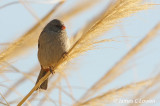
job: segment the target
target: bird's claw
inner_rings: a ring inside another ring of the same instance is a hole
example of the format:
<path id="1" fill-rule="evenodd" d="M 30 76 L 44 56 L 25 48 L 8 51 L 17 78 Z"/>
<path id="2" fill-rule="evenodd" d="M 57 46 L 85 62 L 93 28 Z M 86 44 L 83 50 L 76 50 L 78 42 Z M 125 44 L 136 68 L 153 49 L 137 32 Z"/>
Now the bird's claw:
<path id="1" fill-rule="evenodd" d="M 50 66 L 49 68 L 50 71 L 53 75 L 53 72 Z"/>
<path id="2" fill-rule="evenodd" d="M 68 56 L 66 51 L 62 56 L 63 59 L 67 57 Z"/>
<path id="3" fill-rule="evenodd" d="M 52 69 L 52 67 L 49 67 L 50 72 L 53 74 L 55 73 L 53 70 L 54 70 L 54 66 L 53 69 L 52 71 Z"/>

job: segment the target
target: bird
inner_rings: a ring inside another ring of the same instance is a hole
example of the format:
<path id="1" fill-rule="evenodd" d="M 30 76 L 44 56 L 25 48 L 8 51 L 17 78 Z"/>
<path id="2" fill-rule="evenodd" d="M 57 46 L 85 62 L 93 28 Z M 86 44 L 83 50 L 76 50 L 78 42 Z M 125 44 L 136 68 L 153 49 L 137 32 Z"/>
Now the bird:
<path id="1" fill-rule="evenodd" d="M 41 69 L 38 77 L 36 83 L 37 84 L 42 77 L 50 70 L 52 74 L 52 66 L 53 68 L 56 64 L 65 53 L 69 50 L 70 46 L 69 38 L 67 37 L 66 28 L 64 24 L 61 20 L 57 19 L 53 19 L 45 26 L 39 37 L 38 42 L 38 59 L 41 66 Z M 39 89 L 46 90 L 48 85 L 48 78 L 36 89 Z"/>

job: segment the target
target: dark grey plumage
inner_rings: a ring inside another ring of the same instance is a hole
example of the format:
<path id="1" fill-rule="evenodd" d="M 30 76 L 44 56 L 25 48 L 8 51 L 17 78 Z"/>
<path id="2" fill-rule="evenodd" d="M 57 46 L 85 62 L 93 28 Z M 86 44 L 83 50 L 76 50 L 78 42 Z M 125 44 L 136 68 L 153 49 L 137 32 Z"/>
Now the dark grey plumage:
<path id="1" fill-rule="evenodd" d="M 40 86 L 38 89 L 42 89 L 46 90 L 48 85 L 48 77 Z M 36 83 L 37 84 L 40 79 L 48 72 L 46 71 L 41 68 L 41 71 L 40 72 L 37 80 Z"/>
<path id="2" fill-rule="evenodd" d="M 48 70 L 50 66 L 54 66 L 65 52 L 67 52 L 69 48 L 69 40 L 66 33 L 65 27 L 62 21 L 58 20 L 59 19 L 54 19 L 46 25 L 40 35 L 38 43 L 38 59 L 40 63 L 42 68 L 36 83 L 45 75 L 47 70 Z M 47 87 L 48 79 L 44 82 L 43 82 L 39 88 L 42 89 L 47 89 Z"/>

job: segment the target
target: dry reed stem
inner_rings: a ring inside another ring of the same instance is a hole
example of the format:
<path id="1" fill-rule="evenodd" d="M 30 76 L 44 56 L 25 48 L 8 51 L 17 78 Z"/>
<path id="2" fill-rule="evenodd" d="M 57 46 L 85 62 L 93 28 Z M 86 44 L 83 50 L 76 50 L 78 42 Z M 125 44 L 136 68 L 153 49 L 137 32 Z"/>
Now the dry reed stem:
<path id="1" fill-rule="evenodd" d="M 4 95 L 6 97 L 8 97 L 12 92 L 13 91 L 9 89 L 16 89 L 16 87 L 17 87 L 26 80 L 26 77 L 23 77 L 17 81 L 14 85 L 10 87 Z M 31 74 L 36 72 L 38 68 L 36 67 L 34 67 L 28 74 L 28 75 L 32 75 Z"/>
<path id="2" fill-rule="evenodd" d="M 129 2 L 127 2 L 123 0 L 119 0 L 108 10 L 110 11 L 107 11 L 106 15 L 97 21 L 87 32 L 83 33 L 83 34 L 79 40 L 72 46 L 66 55 L 62 57 L 54 67 L 53 71 L 57 71 L 54 69 L 60 68 L 60 64 L 61 65 L 83 53 L 86 51 L 91 50 L 94 44 L 93 42 L 95 42 L 97 37 L 101 36 L 101 34 L 113 27 L 120 19 L 128 16 L 132 14 L 133 13 L 137 12 L 138 10 L 142 10 L 148 8 L 146 7 L 148 6 L 139 4 L 140 2 L 141 4 L 141 0 L 134 0 L 131 2 L 130 0 L 126 0 Z M 44 81 L 48 78 L 51 73 L 49 71 L 32 89 L 23 99 L 18 105 L 19 106 L 23 104 L 26 100 L 43 82 Z M 127 5 L 131 4 L 130 5 L 130 6 Z M 123 9 L 123 13 L 122 11 Z"/>
<path id="3" fill-rule="evenodd" d="M 27 47 L 28 48 L 31 44 L 32 45 L 36 42 L 38 41 L 38 37 L 43 27 L 45 26 L 49 19 L 52 15 L 57 9 L 59 6 L 63 4 L 63 2 L 61 2 L 55 6 L 46 16 L 31 29 L 25 34 L 13 43 L 14 44 L 9 45 L 8 49 L 4 50 L 0 55 L 0 63 L 7 60 L 8 59 L 12 57 L 21 53 L 23 49 L 23 53 Z M 29 42 L 31 43 L 28 43 Z"/>
<path id="4" fill-rule="evenodd" d="M 81 100 L 85 100 L 90 97 L 96 92 L 101 89 L 106 85 L 112 81 L 121 74 L 123 73 L 123 70 L 120 69 L 134 56 L 148 43 L 155 37 L 156 37 L 156 35 L 158 31 L 160 28 L 160 23 L 156 25 L 146 36 L 146 37 L 142 40 L 131 50 L 116 64 L 98 81 L 85 93 Z"/>
<path id="5" fill-rule="evenodd" d="M 8 105 L 2 102 L 0 102 L 0 104 L 4 105 Z"/>
<path id="6" fill-rule="evenodd" d="M 11 2 L 2 6 L 0 6 L 0 9 L 2 9 L 9 6 L 14 4 L 18 4 L 20 2 L 16 1 L 13 1 L 15 2 Z"/>
<path id="7" fill-rule="evenodd" d="M 85 0 L 87 1 L 80 3 L 71 9 L 67 12 L 63 13 L 59 16 L 58 17 L 64 21 L 67 21 L 79 13 L 80 13 L 92 7 L 98 3 L 100 1 L 98 0 L 91 0 L 93 1 L 89 0 Z"/>
<path id="8" fill-rule="evenodd" d="M 44 77 L 40 79 L 38 83 L 34 86 L 30 92 L 18 103 L 18 106 L 21 106 L 28 98 L 29 97 L 30 97 L 33 92 L 47 79 L 51 73 L 49 72 L 47 72 L 47 73 Z"/>
<path id="9" fill-rule="evenodd" d="M 38 106 L 41 106 L 39 105 L 44 106 L 42 105 L 46 102 L 45 101 L 49 99 L 52 103 L 54 100 L 52 99 L 48 96 L 49 92 L 48 92 L 44 94 L 46 95 L 40 100 L 39 99 L 40 103 L 39 101 Z M 61 92 L 62 92 L 67 96 L 73 101 L 76 102 L 76 99 L 71 95 L 69 95 L 71 94 L 65 91 L 65 90 L 61 88 Z M 56 88 L 60 89 L 60 87 L 58 85 Z M 35 95 L 34 93 L 33 95 Z M 60 96 L 60 95 L 59 94 L 59 96 Z M 34 98 L 34 97 L 33 96 L 33 98 Z M 63 100 L 63 99 L 62 98 L 62 100 Z M 30 100 L 30 102 L 31 102 L 31 101 Z M 56 102 L 54 102 L 54 103 L 55 103 Z"/>
<path id="10" fill-rule="evenodd" d="M 62 89 L 61 91 L 62 87 L 61 89 L 61 83 L 59 83 L 59 106 L 62 106 Z"/>
<path id="11" fill-rule="evenodd" d="M 109 10 L 107 9 L 111 7 L 113 2 L 110 2 L 108 5 L 108 7 L 107 5 L 103 12 L 101 12 L 98 16 L 93 18 L 91 21 L 86 24 L 86 26 L 79 31 L 73 36 L 71 37 L 70 42 L 71 47 L 72 46 L 82 37 L 83 33 L 86 33 L 97 21 L 106 15 L 106 10 Z M 80 7 L 82 7 L 81 5 Z M 78 8 L 78 10 L 79 10 L 79 9 Z M 96 43 L 96 42 L 95 41 L 95 43 Z"/>
<path id="12" fill-rule="evenodd" d="M 46 99 L 50 101 L 56 106 L 59 106 L 55 103 L 57 102 L 52 99 L 48 97 L 50 96 L 47 94 L 45 95 L 47 95 L 46 98 Z M 41 104 L 39 105 L 38 103 L 38 106 L 44 106 Z"/>
<path id="13" fill-rule="evenodd" d="M 45 2 L 36 1 L 30 0 L 32 1 L 23 1 L 24 3 L 28 2 L 29 3 L 35 3 L 40 4 L 40 3 L 44 4 L 44 3 L 48 4 L 52 4 L 58 2 L 64 2 L 66 0 L 56 0 L 58 1 L 54 0 L 56 2 L 52 2 L 46 1 L 47 2 L 43 1 Z M 12 1 L 14 2 L 10 2 L 4 5 L 0 6 L 0 9 L 2 9 L 11 5 L 15 4 L 19 4 L 21 2 L 17 1 Z"/>
<path id="14" fill-rule="evenodd" d="M 145 95 L 147 96 L 142 99 L 147 100 L 148 100 L 156 96 L 157 95 L 159 95 L 160 90 L 159 92 L 160 87 L 158 87 L 153 91 L 151 92 L 147 95 Z"/>
<path id="15" fill-rule="evenodd" d="M 3 95 L 0 93 L 1 96 L 4 100 L 8 106 L 11 106 L 9 104 Z"/>
<path id="16" fill-rule="evenodd" d="M 51 11 L 46 17 L 41 20 L 43 21 L 41 21 L 37 24 L 25 34 L 20 38 L 8 47 L 8 49 L 1 53 L 0 56 L 0 62 L 1 62 L 8 58 L 11 58 L 11 56 L 13 57 L 18 55 L 19 54 L 25 53 L 26 50 L 30 47 L 36 44 L 38 39 L 38 37 L 41 31 L 44 26 L 48 21 L 51 16 L 54 12 L 65 0 L 61 0 L 61 3 L 60 3 L 52 10 Z M 77 11 L 77 13 L 82 11 L 86 10 L 81 8 L 83 7 L 79 6 L 81 7 L 78 6 L 73 9 L 71 10 L 79 10 L 81 9 L 79 8 L 83 9 L 80 11 Z M 77 14 L 73 11 L 71 11 L 71 12 L 69 10 L 70 15 L 71 13 L 72 15 L 73 16 Z M 62 15 L 64 16 L 62 17 L 67 17 L 68 14 L 65 14 L 67 15 L 66 16 Z M 92 6 L 91 4 L 95 4 L 94 3 L 90 3 L 90 4 L 90 6 Z M 72 12 L 73 12 L 75 13 L 73 15 Z M 13 3 L 14 5 L 14 2 Z M 29 42 L 31 43 L 28 43 Z"/>
<path id="17" fill-rule="evenodd" d="M 94 97 L 96 98 L 91 99 L 86 102 L 79 104 L 74 105 L 77 106 L 91 106 L 89 105 L 96 106 L 100 106 L 105 105 L 111 103 L 112 103 L 116 100 L 128 94 L 132 94 L 133 95 L 137 93 L 141 90 L 145 88 L 145 87 L 150 85 L 152 81 L 152 79 L 148 80 L 142 81 L 139 82 L 127 85 L 118 89 L 112 90 L 107 92 L 100 96 Z"/>
<path id="18" fill-rule="evenodd" d="M 65 79 L 68 76 L 65 74 L 65 72 L 63 72 L 65 69 L 63 69 L 68 67 L 63 67 L 63 68 L 61 68 L 61 71 L 60 70 L 58 70 L 58 74 L 57 74 L 58 75 L 57 77 L 56 80 L 52 81 L 52 83 L 50 85 L 53 85 L 51 86 L 47 90 L 48 93 L 49 93 L 54 90 L 53 89 L 57 88 L 57 83 L 59 83 L 63 77 Z M 76 99 L 73 97 L 73 94 L 71 93 L 73 91 L 71 90 L 71 86 L 69 85 L 69 82 L 67 82 L 67 79 L 65 80 L 67 84 L 67 85 L 70 90 L 71 91 L 70 94 L 64 91 L 63 88 L 62 90 L 66 95 L 68 95 L 68 97 L 70 97 L 75 103 Z M 45 102 L 46 98 L 44 97 L 40 100 L 39 104 L 41 104 L 42 105 Z M 31 101 L 33 101 L 34 98 L 35 98 L 35 96 L 34 97 L 32 96 L 32 98 Z M 46 95 L 48 95 L 46 94 Z M 63 71 L 62 70 L 63 70 Z"/>
<path id="19" fill-rule="evenodd" d="M 37 21 L 40 21 L 39 17 L 37 16 L 35 12 L 31 9 L 31 6 L 30 8 L 28 4 L 27 6 L 27 0 L 25 3 L 23 0 L 19 0 L 19 1 L 30 13 Z"/>
<path id="20" fill-rule="evenodd" d="M 65 66 L 63 67 L 59 70 L 58 70 L 56 74 L 57 76 L 56 75 L 57 78 L 53 81 L 51 81 L 52 83 L 48 85 L 52 85 L 47 89 L 48 94 L 49 93 L 55 89 L 56 87 L 57 89 L 57 85 L 61 80 L 63 77 L 64 79 L 68 76 L 64 73 L 66 72 L 62 72 L 65 70 L 70 68 L 67 67 Z M 70 94 L 66 92 L 62 89 L 63 92 L 75 102 L 76 100 L 73 96 L 71 92 L 70 93 Z M 38 105 L 43 105 L 47 98 L 46 97 L 47 94 L 45 92 L 45 95 L 40 101 Z M 69 88 L 70 90 L 71 88 L 69 84 L 68 84 L 67 80 L 65 80 L 67 84 L 67 85 Z M 35 97 L 36 96 L 31 96 L 33 97 L 29 100 L 32 101 L 33 101 Z"/>
<path id="21" fill-rule="evenodd" d="M 72 101 L 76 102 L 76 100 L 73 96 L 73 95 L 70 94 L 70 91 L 69 93 L 62 89 L 61 89 L 63 93 L 69 97 Z M 60 88 L 59 85 L 58 88 Z"/>
<path id="22" fill-rule="evenodd" d="M 47 92 L 49 93 L 54 89 L 55 89 L 57 83 L 60 82 L 61 78 L 62 80 L 62 76 L 60 74 L 57 79 L 56 77 L 56 80 L 49 85 L 53 85 L 52 86 L 48 88 Z M 39 103 L 40 104 L 42 105 L 45 101 L 47 99 L 45 97 L 41 99 Z M 34 98 L 35 97 L 32 97 L 33 99 L 30 99 L 33 101 Z"/>
<path id="23" fill-rule="evenodd" d="M 18 95 L 18 96 L 22 98 L 23 97 L 21 93 L 18 93 L 20 92 L 13 88 L 9 89 Z M 30 106 L 31 106 L 30 102 L 27 100 L 26 99 L 26 103 Z M 4 87 L 7 88 L 8 88 L 8 86 L 0 84 Z M 17 102 L 16 101 L 16 103 L 17 103 Z"/>
<path id="24" fill-rule="evenodd" d="M 33 82 L 34 82 L 31 78 L 32 75 L 31 75 L 33 72 L 30 74 L 29 75 L 23 72 L 22 72 L 18 69 L 12 65 L 6 62 L 5 63 L 6 65 L 14 70 L 15 72 L 20 73 L 25 76 L 25 77 L 29 79 Z"/>
<path id="25" fill-rule="evenodd" d="M 153 98 L 156 94 L 157 96 L 160 91 L 159 90 L 160 87 L 157 87 L 156 90 L 153 91 L 147 94 L 144 98 L 145 100 Z M 156 84 L 155 82 L 153 82 L 152 87 L 154 87 L 159 84 L 160 78 L 160 76 L 158 76 L 159 78 L 154 80 L 156 80 Z M 157 80 L 158 80 L 158 81 L 157 82 Z"/>
<path id="26" fill-rule="evenodd" d="M 64 78 L 65 80 L 70 93 L 71 97 L 74 98 L 73 96 L 73 91 L 68 79 L 66 74 L 64 72 Z M 75 100 L 76 99 L 74 99 L 74 100 Z"/>
<path id="27" fill-rule="evenodd" d="M 66 95 L 73 101 L 76 102 L 76 100 L 71 94 L 67 92 L 63 89 L 61 87 L 61 91 Z M 43 105 L 45 101 L 45 100 L 49 99 L 46 97 L 50 97 L 47 95 L 51 92 L 47 93 L 45 93 L 45 97 L 41 100 L 43 101 L 39 100 L 42 102 L 39 102 L 38 106 L 41 105 Z M 59 89 L 60 89 L 60 86 L 55 86 Z M 49 98 L 52 103 L 53 99 Z M 45 98 L 45 99 L 44 100 L 44 98 Z"/>
<path id="28" fill-rule="evenodd" d="M 155 100 L 152 98 L 159 94 L 159 91 L 160 87 L 157 87 L 156 90 L 155 90 L 151 92 L 147 95 L 145 97 L 137 98 L 135 99 L 148 100 Z M 143 104 L 144 103 L 133 103 L 128 106 L 136 106 L 134 105 L 139 106 Z M 156 100 L 155 101 L 156 103 Z"/>
<path id="29" fill-rule="evenodd" d="M 95 20 L 94 21 L 94 26 L 93 24 L 88 26 L 82 35 L 88 35 L 86 36 L 80 37 L 79 41 L 75 42 L 78 43 L 85 45 L 85 47 L 81 45 L 80 45 L 81 47 L 79 51 L 79 46 L 78 48 L 77 46 L 78 49 L 75 50 L 75 52 L 83 52 L 91 49 L 94 42 L 95 42 L 94 40 L 105 32 L 111 28 L 118 22 L 119 22 L 119 19 L 126 17 L 139 10 L 141 10 L 145 8 L 146 8 L 146 6 L 142 6 L 142 5 L 136 8 L 135 9 L 136 6 L 134 5 L 139 1 L 140 3 L 140 0 L 136 1 L 137 2 L 133 5 L 130 6 L 135 8 L 133 10 L 133 8 L 129 9 L 129 7 L 121 7 L 121 5 L 125 2 L 124 4 L 126 4 L 126 1 L 125 1 L 121 2 L 121 0 L 118 0 L 114 5 L 110 6 L 110 7 L 107 12 L 102 15 L 102 17 L 97 17 L 102 20 L 99 21 Z M 95 39 L 90 41 L 84 40 L 82 39 Z M 123 10 L 124 13 L 120 12 Z M 125 10 L 126 8 L 126 12 Z M 99 36 L 97 36 L 98 34 Z M 128 14 L 125 14 L 126 13 Z"/>
<path id="30" fill-rule="evenodd" d="M 24 50 L 24 48 L 27 49 L 25 48 L 29 46 L 33 43 L 37 41 L 38 37 L 39 34 L 36 34 L 39 31 L 40 34 L 40 30 L 42 29 L 41 27 L 45 25 L 50 17 L 51 17 L 55 10 L 62 4 L 64 3 L 62 2 L 60 3 L 53 8 L 46 17 L 43 18 L 42 21 L 41 21 L 37 24 L 29 31 L 20 38 L 14 43 L 9 46 L 8 49 L 7 49 L 0 54 L 0 62 L 2 62 L 8 59 L 8 57 L 12 54 L 18 55 L 17 54 L 17 52 L 20 51 Z M 25 79 L 19 82 L 19 80 L 16 85 L 19 84 L 25 80 Z M 9 93 L 8 91 L 6 95 L 10 94 Z M 37 35 L 37 38 L 35 38 L 35 35 Z M 34 39 L 33 37 L 32 35 L 34 35 Z M 29 43 L 27 42 L 32 41 Z"/>
<path id="31" fill-rule="evenodd" d="M 38 96 L 39 92 L 35 93 L 30 97 L 28 101 L 32 102 L 33 101 L 34 101 L 36 96 Z M 46 99 L 47 99 L 47 98 L 46 97 Z M 41 101 L 41 100 L 40 99 L 40 101 Z"/>
<path id="32" fill-rule="evenodd" d="M 64 66 L 62 68 L 62 65 L 60 69 L 55 72 L 59 73 L 56 75 L 58 75 L 56 79 L 57 80 L 55 80 L 49 85 L 53 85 L 47 89 L 47 92 L 50 93 L 52 91 L 54 91 L 52 90 L 56 88 L 56 84 L 60 82 L 62 78 L 65 78 L 65 73 L 63 71 L 67 68 L 66 65 Z M 40 104 L 42 105 L 46 99 L 45 97 L 41 99 L 39 103 Z M 34 98 L 34 97 L 33 96 L 33 98 Z"/>
<path id="33" fill-rule="evenodd" d="M 49 94 L 52 90 L 53 92 L 53 89 L 57 88 L 57 82 L 58 84 L 61 80 L 61 79 L 66 77 L 65 73 L 64 72 L 60 72 L 57 77 L 55 81 L 54 81 L 49 85 L 53 85 L 47 89 L 47 91 Z M 72 94 L 67 93 L 67 92 L 62 89 L 61 89 L 63 92 L 65 94 L 69 97 L 75 102 L 76 101 Z M 38 105 L 42 105 L 46 100 L 47 99 L 46 96 L 48 94 L 45 94 L 45 95 L 40 101 Z M 34 98 L 33 96 L 32 99 Z M 67 85 L 68 85 L 68 84 L 67 83 Z M 58 87 L 59 89 L 59 86 Z"/>
<path id="34" fill-rule="evenodd" d="M 154 90 L 155 91 L 149 92 L 149 93 L 148 92 L 152 88 L 159 84 L 159 81 L 160 81 L 160 73 L 154 77 L 152 83 L 147 87 L 143 91 L 138 94 L 133 99 L 138 99 L 138 98 L 141 98 L 142 99 L 143 98 L 144 100 L 148 100 L 154 97 L 154 96 L 157 95 L 159 91 L 159 88 L 157 90 Z M 135 105 L 134 103 L 129 106 L 134 106 Z M 141 104 L 136 104 L 137 106 Z M 147 93 L 148 93 L 148 94 Z M 147 94 L 147 95 L 146 95 Z"/>
<path id="35" fill-rule="evenodd" d="M 15 49 L 14 51 L 22 53 L 20 52 L 23 51 L 23 53 L 25 48 L 26 50 L 26 47 L 29 47 L 34 45 L 36 43 L 33 43 L 37 41 L 38 40 L 30 39 L 24 39 L 23 43 L 24 42 L 32 42 L 30 43 L 26 43 L 28 44 L 22 43 L 21 44 L 21 48 L 18 47 L 17 50 L 15 47 L 16 51 Z M 32 36 L 33 34 L 35 38 L 35 35 L 40 35 L 33 32 L 37 32 L 38 34 L 37 30 L 41 30 L 41 27 L 40 29 L 36 28 L 36 26 L 30 30 L 29 33 L 27 33 L 21 37 L 23 38 L 23 36 L 30 36 L 34 37 Z M 24 78 L 21 82 L 20 80 L 18 81 L 17 82 L 13 87 L 14 88 L 19 85 L 26 80 Z M 81 8 L 83 7 L 76 6 L 75 9 L 72 10 L 80 10 L 80 8 Z M 7 91 L 6 96 L 10 94 L 12 92 L 8 92 Z M 84 7 L 81 11 L 77 11 L 77 12 L 81 12 L 83 10 L 84 11 L 85 10 Z M 72 17 L 73 16 L 76 15 L 75 11 L 74 14 L 74 15 L 72 13 Z M 95 3 L 91 3 L 90 6 L 91 8 L 91 4 L 95 5 L 93 4 Z M 31 34 L 32 35 L 27 35 L 27 34 Z M 10 5 L 13 3 L 9 4 Z M 73 12 L 68 12 L 71 13 Z M 77 9 L 78 7 L 79 9 Z M 36 37 L 35 39 L 37 39 Z M 28 41 L 25 41 L 26 40 Z M 34 99 L 34 96 L 33 97 Z M 32 102 L 32 99 L 31 100 Z"/>

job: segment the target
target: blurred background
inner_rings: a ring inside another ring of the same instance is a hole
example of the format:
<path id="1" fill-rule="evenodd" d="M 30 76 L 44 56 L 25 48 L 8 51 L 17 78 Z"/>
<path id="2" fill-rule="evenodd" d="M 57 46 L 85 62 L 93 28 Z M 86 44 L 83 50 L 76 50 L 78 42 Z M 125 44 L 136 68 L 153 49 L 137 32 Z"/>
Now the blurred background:
<path id="1" fill-rule="evenodd" d="M 84 54 L 73 60 L 68 64 L 66 69 L 62 72 L 56 73 L 55 76 L 50 75 L 48 90 L 44 91 L 34 92 L 25 103 L 25 105 L 38 106 L 62 106 L 71 106 L 82 98 L 89 91 L 93 91 L 95 95 L 85 97 L 89 100 L 100 95 L 107 94 L 112 98 L 100 99 L 97 100 L 104 105 L 111 105 L 115 106 L 116 104 L 124 106 L 129 105 L 159 106 L 160 99 L 159 94 L 160 87 L 158 84 L 159 78 L 158 78 L 160 67 L 160 39 L 158 26 L 154 27 L 160 22 L 160 1 L 156 0 L 144 0 L 144 3 L 155 4 L 147 10 L 141 11 L 126 18 L 124 18 L 111 29 L 112 30 L 107 31 L 101 39 L 108 39 L 108 41 L 100 44 L 93 50 L 85 52 Z M 16 105 L 34 86 L 40 70 L 40 66 L 37 57 L 37 43 L 39 35 L 45 25 L 51 20 L 57 18 L 65 22 L 68 37 L 71 38 L 80 30 L 84 28 L 90 21 L 101 14 L 110 4 L 112 0 L 67 0 L 63 2 L 59 0 L 0 0 L 0 57 L 1 61 L 0 70 L 0 105 L 7 105 L 7 101 L 11 105 Z M 119 62 L 122 63 L 108 78 L 108 83 L 106 83 L 98 90 L 89 89 L 98 81 Z M 138 104 L 130 103 L 114 103 L 114 99 L 120 98 L 132 100 L 138 97 L 142 99 L 148 97 L 148 99 L 157 101 L 154 103 Z M 153 30 L 156 31 L 153 37 L 147 40 L 147 42 L 140 46 L 140 50 L 136 51 L 132 56 L 128 57 L 128 60 L 123 63 L 123 58 L 142 40 Z M 101 104 L 96 106 L 103 105 Z"/>

